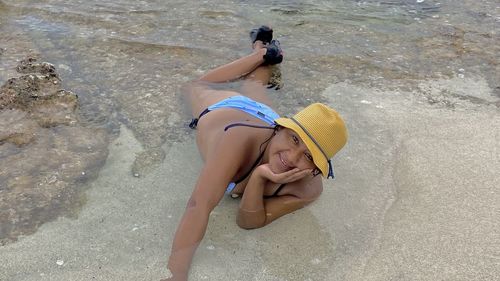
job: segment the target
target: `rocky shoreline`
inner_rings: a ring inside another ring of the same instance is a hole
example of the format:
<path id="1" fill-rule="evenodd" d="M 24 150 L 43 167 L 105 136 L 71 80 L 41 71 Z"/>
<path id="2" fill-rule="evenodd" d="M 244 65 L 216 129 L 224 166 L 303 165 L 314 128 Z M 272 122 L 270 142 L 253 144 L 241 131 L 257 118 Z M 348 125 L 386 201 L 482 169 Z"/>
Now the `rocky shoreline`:
<path id="1" fill-rule="evenodd" d="M 0 226 L 0 246 L 16 240 L 21 235 L 33 234 L 40 225 L 61 215 L 74 215 L 84 198 L 80 189 L 81 183 L 95 177 L 100 167 L 104 164 L 107 154 L 108 135 L 105 131 L 85 126 L 79 122 L 78 98 L 76 94 L 62 88 L 60 79 L 53 64 L 39 61 L 39 55 L 30 55 L 18 64 L 16 71 L 23 75 L 8 79 L 0 88 L 0 171 Z"/>

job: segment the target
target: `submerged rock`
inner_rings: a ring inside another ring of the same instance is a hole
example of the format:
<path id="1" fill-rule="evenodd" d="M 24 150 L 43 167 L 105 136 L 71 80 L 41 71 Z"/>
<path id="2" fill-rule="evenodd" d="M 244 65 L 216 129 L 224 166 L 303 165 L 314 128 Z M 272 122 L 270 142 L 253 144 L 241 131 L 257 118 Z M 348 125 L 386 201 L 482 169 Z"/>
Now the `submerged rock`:
<path id="1" fill-rule="evenodd" d="M 7 108 L 11 109 L 15 108 L 27 111 L 31 111 L 43 104 L 52 103 L 62 106 L 67 103 L 68 112 L 73 112 L 77 104 L 76 100 L 78 96 L 61 88 L 61 81 L 57 74 L 53 65 L 48 63 L 35 63 L 36 58 L 30 57 L 21 61 L 16 70 L 21 73 L 28 74 L 15 78 L 9 79 L 0 89 L 0 110 Z"/>
<path id="2" fill-rule="evenodd" d="M 16 70 L 25 75 L 9 79 L 0 89 L 0 245 L 15 241 L 18 236 L 31 234 L 42 224 L 59 216 L 73 214 L 83 200 L 80 184 L 95 176 L 98 170 L 103 164 L 107 155 L 108 134 L 104 130 L 81 125 L 78 116 L 78 95 L 61 88 L 61 81 L 53 65 L 45 62 L 38 63 L 36 56 L 31 56 L 19 63 Z"/>
<path id="3" fill-rule="evenodd" d="M 38 73 L 46 75 L 49 75 L 49 77 L 57 77 L 56 70 L 55 72 L 55 68 L 52 64 L 45 62 L 37 63 L 37 58 L 30 56 L 20 62 L 16 69 L 19 73 Z"/>
<path id="4" fill-rule="evenodd" d="M 19 126 L 19 124 L 35 122 L 40 127 L 47 128 L 62 125 L 69 125 L 74 124 L 78 121 L 75 113 L 78 103 L 78 97 L 74 93 L 61 89 L 61 83 L 53 65 L 46 63 L 34 63 L 35 59 L 31 57 L 18 64 L 17 71 L 22 70 L 22 73 L 31 73 L 20 77 L 9 79 L 0 89 L 0 112 L 3 116 L 3 123 L 10 123 L 14 126 L 4 126 L 3 130 L 0 127 L 0 142 L 11 142 L 18 145 L 27 143 L 24 141 L 16 141 L 20 135 L 30 134 L 29 139 L 33 140 L 33 129 L 26 129 L 35 127 L 26 125 Z M 19 119 L 15 116 L 20 116 L 20 112 L 23 112 L 23 118 Z M 12 129 L 16 127 L 24 129 L 20 131 Z M 9 122 L 12 117 L 14 122 Z"/>

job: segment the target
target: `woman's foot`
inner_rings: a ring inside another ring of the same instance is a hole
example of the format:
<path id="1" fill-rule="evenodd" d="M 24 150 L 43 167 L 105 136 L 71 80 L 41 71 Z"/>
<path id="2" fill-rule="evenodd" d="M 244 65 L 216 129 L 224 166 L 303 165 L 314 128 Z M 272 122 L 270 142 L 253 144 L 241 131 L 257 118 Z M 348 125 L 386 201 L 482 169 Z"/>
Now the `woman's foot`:
<path id="1" fill-rule="evenodd" d="M 273 65 L 281 63 L 283 59 L 283 53 L 278 40 L 272 40 L 269 44 L 265 46 L 267 50 L 265 55 L 263 56 L 265 65 Z"/>
<path id="2" fill-rule="evenodd" d="M 266 45 L 263 41 L 258 40 L 253 43 L 252 47 L 254 51 L 259 51 L 257 50 L 263 49 L 267 46 Z"/>
<path id="3" fill-rule="evenodd" d="M 273 40 L 273 30 L 269 27 L 264 25 L 258 28 L 250 30 L 250 37 L 253 45 L 252 46 L 255 52 L 259 52 L 261 49 L 266 48 L 267 50 L 263 57 L 264 61 L 263 65 L 273 65 L 281 63 L 283 59 L 283 53 L 281 49 L 280 44 L 278 40 Z"/>
<path id="4" fill-rule="evenodd" d="M 271 41 L 273 37 L 273 30 L 269 27 L 264 25 L 258 28 L 250 30 L 250 37 L 253 44 L 257 41 L 261 41 L 265 44 L 269 44 Z"/>

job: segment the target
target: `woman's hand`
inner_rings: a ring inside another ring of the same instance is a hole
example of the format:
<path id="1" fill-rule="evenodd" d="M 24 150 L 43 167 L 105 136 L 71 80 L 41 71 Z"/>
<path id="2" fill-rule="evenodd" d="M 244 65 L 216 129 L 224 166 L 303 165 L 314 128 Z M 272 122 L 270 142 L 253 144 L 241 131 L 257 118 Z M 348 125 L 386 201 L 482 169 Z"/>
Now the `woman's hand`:
<path id="1" fill-rule="evenodd" d="M 275 183 L 283 184 L 293 182 L 301 179 L 307 176 L 312 176 L 312 169 L 301 170 L 297 168 L 281 173 L 277 174 L 272 171 L 269 164 L 262 164 L 256 168 L 256 172 L 261 176 Z"/>

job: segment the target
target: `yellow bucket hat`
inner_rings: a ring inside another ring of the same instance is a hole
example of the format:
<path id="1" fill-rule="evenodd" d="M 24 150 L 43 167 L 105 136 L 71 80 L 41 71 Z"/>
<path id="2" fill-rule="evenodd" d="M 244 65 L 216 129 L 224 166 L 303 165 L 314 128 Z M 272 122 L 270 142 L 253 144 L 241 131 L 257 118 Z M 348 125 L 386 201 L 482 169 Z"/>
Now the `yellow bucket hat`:
<path id="1" fill-rule="evenodd" d="M 330 159 L 347 143 L 348 133 L 343 120 L 336 111 L 321 103 L 315 103 L 308 106 L 290 118 L 279 118 L 274 121 L 278 124 L 296 132 L 304 142 L 311 153 L 315 164 L 319 169 L 323 176 L 334 177 L 332 165 Z"/>

